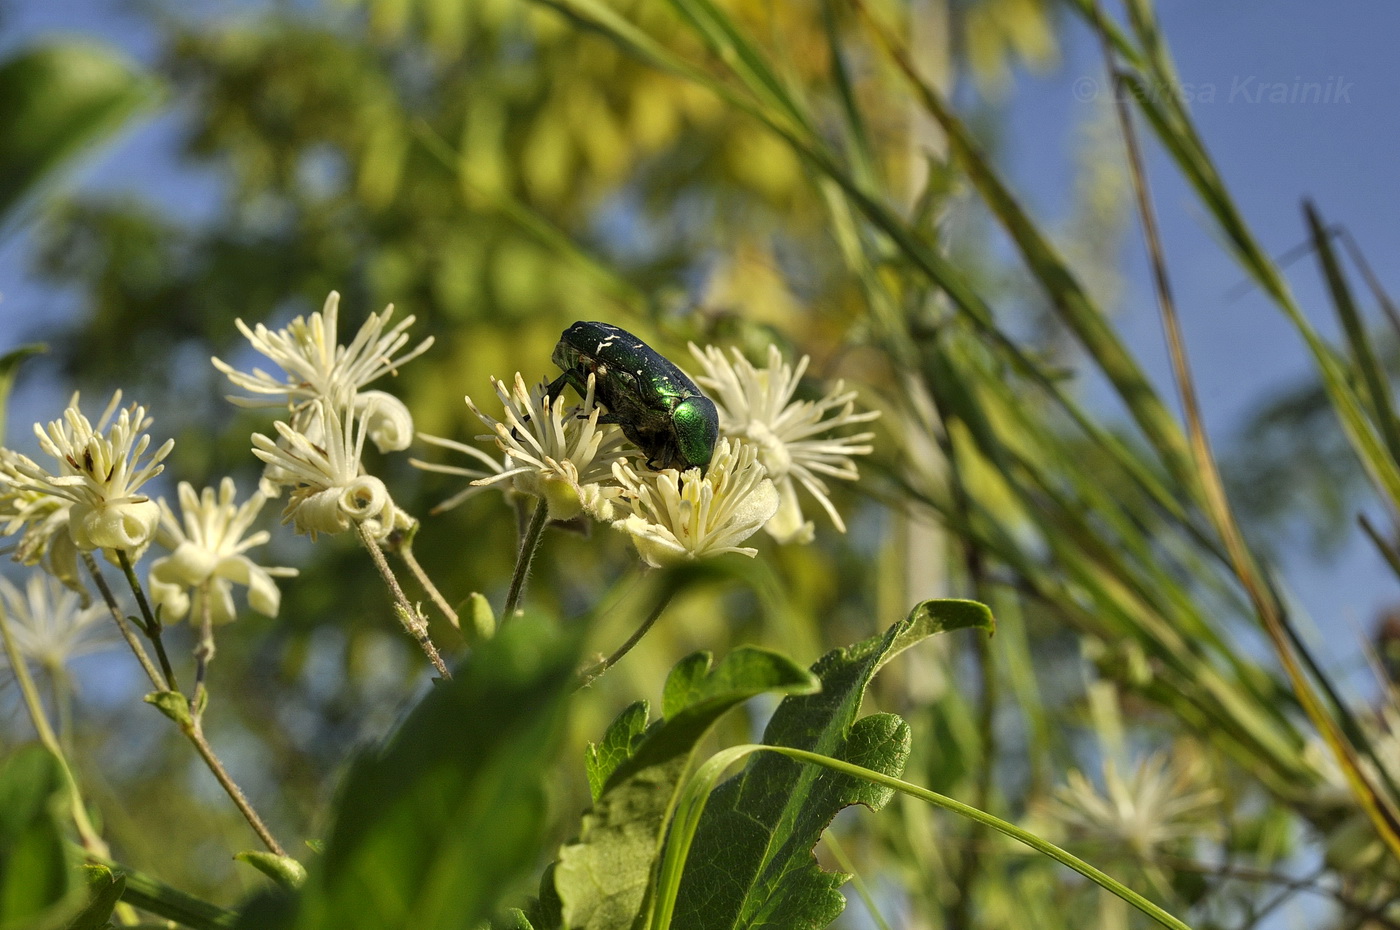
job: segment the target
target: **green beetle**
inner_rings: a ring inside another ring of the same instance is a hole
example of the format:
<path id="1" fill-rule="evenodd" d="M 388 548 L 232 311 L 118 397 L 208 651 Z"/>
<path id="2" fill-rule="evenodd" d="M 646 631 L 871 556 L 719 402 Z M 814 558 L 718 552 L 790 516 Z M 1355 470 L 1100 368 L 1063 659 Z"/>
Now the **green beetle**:
<path id="1" fill-rule="evenodd" d="M 705 468 L 711 460 L 719 432 L 717 408 L 679 368 L 629 332 L 608 323 L 578 321 L 563 332 L 551 358 L 564 372 L 546 388 L 550 398 L 557 398 L 568 384 L 582 395 L 586 393 L 589 374 L 595 377 L 595 398 L 608 411 L 599 421 L 619 424 L 625 436 L 646 454 L 648 468 Z"/>

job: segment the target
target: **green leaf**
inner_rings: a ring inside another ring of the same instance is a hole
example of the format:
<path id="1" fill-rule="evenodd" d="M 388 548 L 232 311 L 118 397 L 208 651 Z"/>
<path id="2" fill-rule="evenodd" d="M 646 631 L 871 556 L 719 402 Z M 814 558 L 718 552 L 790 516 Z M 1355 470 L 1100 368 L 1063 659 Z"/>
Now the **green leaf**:
<path id="1" fill-rule="evenodd" d="M 74 873 L 57 819 L 63 803 L 62 776 L 57 762 L 48 751 L 34 744 L 21 749 L 9 757 L 0 769 L 0 927 L 4 930 L 60 926 L 63 913 L 70 914 L 80 892 L 73 881 Z"/>
<path id="2" fill-rule="evenodd" d="M 299 930 L 405 927 L 428 930 L 476 928 L 539 860 L 546 814 L 545 779 L 554 754 L 566 699 L 574 687 L 576 644 L 542 622 L 522 617 L 477 649 L 452 679 L 430 690 L 382 750 L 359 758 L 346 777 L 324 855 L 313 863 L 296 903 L 293 926 Z M 243 915 L 243 928 L 282 926 L 276 896 L 262 898 Z"/>
<path id="3" fill-rule="evenodd" d="M 626 708 L 608 728 L 601 743 L 589 743 L 586 751 L 585 764 L 592 796 L 595 801 L 601 796 L 606 782 L 619 765 L 634 754 L 645 732 L 649 714 L 649 704 L 644 701 L 638 701 Z"/>
<path id="4" fill-rule="evenodd" d="M 995 620 L 989 608 L 980 602 L 962 599 L 932 599 L 918 604 L 904 621 L 895 627 L 898 632 L 876 667 L 876 671 L 901 652 L 931 635 L 965 629 L 981 629 L 993 635 L 995 631 Z"/>
<path id="5" fill-rule="evenodd" d="M 603 930 L 630 926 L 643 909 L 675 799 L 697 743 L 721 715 L 741 702 L 762 693 L 810 694 L 819 686 L 814 676 L 784 656 L 764 649 L 746 647 L 735 650 L 713 668 L 709 653 L 698 653 L 679 662 L 664 687 L 663 707 L 667 716 L 638 736 L 646 721 L 646 704 L 635 704 L 624 710 L 589 756 L 590 779 L 601 778 L 604 787 L 593 808 L 584 817 L 579 839 L 562 847 L 559 861 L 547 878 L 558 898 L 562 926 Z M 547 888 L 541 902 L 552 900 Z"/>
<path id="6" fill-rule="evenodd" d="M 16 348 L 0 357 L 0 442 L 4 441 L 8 401 L 20 364 L 30 357 L 48 352 L 48 347 L 43 344 L 32 344 Z"/>
<path id="7" fill-rule="evenodd" d="M 250 865 L 262 872 L 283 887 L 295 890 L 305 883 L 307 873 L 304 865 L 294 858 L 261 851 L 246 851 L 235 854 L 234 858 Z"/>
<path id="8" fill-rule="evenodd" d="M 848 775 L 826 772 L 778 755 L 766 753 L 752 757 L 744 771 L 715 790 L 701 816 L 675 901 L 673 928 L 818 928 L 831 923 L 845 906 L 839 890 L 847 875 L 822 871 L 811 851 L 838 810 L 859 802 L 876 811 L 890 799 L 891 790 Z M 827 654 L 812 669 L 822 683 L 820 693 L 785 698 L 765 730 L 764 744 L 791 747 L 840 759 L 893 776 L 901 774 L 911 746 L 908 726 L 896 715 L 878 714 L 856 719 L 867 687 L 875 672 L 896 653 L 937 632 L 968 627 L 991 629 L 991 615 L 985 606 L 967 601 L 930 601 L 921 604 L 884 634 Z"/>
<path id="9" fill-rule="evenodd" d="M 104 865 L 85 865 L 89 899 L 87 906 L 66 926 L 65 930 L 105 930 L 116 904 L 120 901 L 126 885 L 125 875 Z"/>
<path id="10" fill-rule="evenodd" d="M 27 50 L 0 64 L 0 168 L 0 223 L 63 165 L 80 152 L 112 132 L 139 110 L 157 101 L 157 84 L 108 48 L 91 42 L 63 41 Z"/>
<path id="11" fill-rule="evenodd" d="M 1359 373 L 1370 415 L 1377 425 L 1391 457 L 1400 461 L 1400 423 L 1396 417 L 1388 374 L 1379 358 L 1332 244 L 1330 234 L 1313 204 L 1305 200 L 1304 212 L 1309 231 L 1327 286 L 1352 355 L 1352 367 Z"/>

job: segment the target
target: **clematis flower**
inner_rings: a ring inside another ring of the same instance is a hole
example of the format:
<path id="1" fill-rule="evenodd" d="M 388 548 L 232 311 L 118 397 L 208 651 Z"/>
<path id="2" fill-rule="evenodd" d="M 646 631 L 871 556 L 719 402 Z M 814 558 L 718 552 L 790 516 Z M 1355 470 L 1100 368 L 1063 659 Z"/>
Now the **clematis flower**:
<path id="1" fill-rule="evenodd" d="M 518 372 L 511 388 L 493 378 L 491 382 L 504 407 L 504 422 L 482 413 L 468 396 L 467 405 L 490 429 L 498 447 L 506 456 L 506 466 L 497 473 L 479 478 L 472 483 L 480 487 L 509 481 L 516 491 L 545 499 L 551 520 L 570 520 L 585 512 L 601 520 L 611 520 L 617 489 L 610 487 L 614 464 L 624 458 L 626 442 L 618 426 L 598 423 L 603 410 L 595 404 L 592 376 L 582 406 L 569 407 L 547 396 L 544 382 L 529 390 Z"/>
<path id="2" fill-rule="evenodd" d="M 0 606 L 18 654 L 44 671 L 53 681 L 63 681 L 63 667 L 73 659 L 108 649 L 118 644 L 113 625 L 106 621 L 108 611 L 104 605 L 88 605 L 78 593 L 67 588 L 55 578 L 41 573 L 32 573 L 23 590 L 7 579 L 0 576 Z M 0 664 L 4 664 L 5 652 L 0 649 Z"/>
<path id="3" fill-rule="evenodd" d="M 69 500 L 30 486 L 20 467 L 32 472 L 42 472 L 39 466 L 26 456 L 6 448 L 0 448 L 0 534 L 11 535 L 22 532 L 13 556 L 14 560 L 26 565 L 39 566 L 77 593 L 86 605 L 88 595 L 79 578 L 77 548 L 68 532 Z"/>
<path id="4" fill-rule="evenodd" d="M 674 469 L 640 474 L 621 462 L 612 465 L 615 478 L 625 491 L 620 499 L 633 513 L 611 525 L 631 536 L 643 560 L 654 568 L 734 551 L 752 557 L 758 550 L 738 546 L 771 520 L 779 505 L 778 493 L 766 474 L 755 446 L 722 438 L 705 473 L 695 467 L 682 473 Z"/>
<path id="5" fill-rule="evenodd" d="M 796 401 L 792 399 L 810 359 L 805 355 L 794 368 L 785 362 L 776 346 L 769 346 L 767 366 L 759 370 L 736 349 L 732 361 L 717 347 L 701 349 L 692 343 L 689 347 L 705 373 L 695 379 L 717 404 L 722 435 L 740 438 L 758 448 L 758 456 L 777 489 L 781 504 L 764 529 L 781 542 L 811 542 L 815 525 L 804 518 L 796 487 L 802 486 L 826 512 L 839 531 L 845 532 L 845 525 L 829 498 L 829 489 L 822 477 L 855 480 L 860 476 L 851 456 L 871 453 L 871 432 L 842 437 L 830 436 L 831 431 L 877 418 L 880 411 L 854 412 L 855 391 L 846 391 L 840 380 L 818 401 Z"/>
<path id="6" fill-rule="evenodd" d="M 249 607 L 266 616 L 277 616 L 281 595 L 274 578 L 296 576 L 295 568 L 258 566 L 244 552 L 267 542 L 270 537 L 266 531 L 249 532 L 266 499 L 257 492 L 241 505 L 236 504 L 235 482 L 225 477 L 217 490 L 206 488 L 198 495 L 190 484 L 182 481 L 178 487 L 181 521 L 162 499 L 157 541 L 172 554 L 154 560 L 148 574 L 152 600 L 161 607 L 164 621 L 175 622 L 192 612 L 194 617 L 204 616 L 203 598 L 208 596 L 210 621 L 214 624 L 228 623 L 237 617 L 231 590 L 234 584 L 246 587 Z"/>
<path id="7" fill-rule="evenodd" d="M 1221 793 L 1208 782 L 1208 774 L 1199 754 L 1179 751 L 1173 754 L 1160 752 L 1142 757 L 1125 777 L 1115 759 L 1103 761 L 1103 790 L 1098 789 L 1080 770 L 1070 770 L 1066 784 L 1056 789 L 1050 815 L 1079 834 L 1127 850 L 1140 860 L 1151 861 L 1177 844 L 1211 832 L 1218 824 Z"/>
<path id="8" fill-rule="evenodd" d="M 51 421 L 46 429 L 36 424 L 35 431 L 43 451 L 55 460 L 57 471 L 52 473 L 23 457 L 11 461 L 16 472 L 27 482 L 22 488 L 64 499 L 69 503 L 67 527 L 72 540 L 80 550 L 115 549 L 137 552 L 150 542 L 159 519 L 159 505 L 139 491 L 140 486 L 163 470 L 162 461 L 174 446 L 169 439 L 143 462 L 151 440 L 145 431 L 152 421 L 142 406 L 132 405 L 117 412 L 122 392 L 117 391 L 95 427 L 79 409 L 76 393 L 61 420 Z"/>
<path id="9" fill-rule="evenodd" d="M 325 437 L 319 441 L 281 421 L 274 422 L 278 442 L 260 433 L 252 436 L 254 454 L 286 477 L 286 483 L 293 489 L 283 513 L 283 523 L 292 523 L 297 531 L 315 539 L 318 533 L 335 534 L 365 523 L 376 538 L 385 538 L 392 530 L 405 527 L 411 519 L 398 510 L 381 479 L 365 474 L 360 460 L 368 430 L 368 416 L 349 409 L 339 416 L 328 401 L 318 399 L 312 407 L 313 435 Z"/>
<path id="10" fill-rule="evenodd" d="M 305 433 L 315 420 L 314 403 L 325 399 L 338 409 L 353 408 L 355 413 L 370 418 L 369 435 L 381 452 L 407 449 L 413 435 L 411 414 L 400 400 L 382 391 L 364 391 L 365 386 L 427 351 L 434 341 L 430 336 L 411 349 L 396 356 L 411 341 L 407 331 L 416 319 L 411 315 L 390 328 L 393 306 L 370 316 L 348 345 L 339 344 L 338 319 L 339 293 L 331 291 L 321 311 L 304 318 L 298 315 L 285 329 L 271 330 L 260 323 L 250 329 L 241 319 L 234 322 L 254 348 L 281 367 L 286 376 L 280 379 L 259 369 L 244 374 L 216 357 L 211 362 L 236 386 L 265 399 L 231 396 L 230 401 L 248 407 L 289 405 L 292 409 L 291 427 Z"/>

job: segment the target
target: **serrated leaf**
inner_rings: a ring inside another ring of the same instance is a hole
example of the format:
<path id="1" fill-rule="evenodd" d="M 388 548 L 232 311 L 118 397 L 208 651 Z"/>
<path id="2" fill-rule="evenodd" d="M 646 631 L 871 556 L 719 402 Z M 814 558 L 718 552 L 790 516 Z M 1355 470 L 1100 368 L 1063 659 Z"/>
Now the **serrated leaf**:
<path id="1" fill-rule="evenodd" d="M 644 735 L 649 715 L 649 704 L 644 701 L 638 701 L 626 708 L 610 725 L 600 743 L 590 743 L 586 749 L 585 766 L 592 796 L 595 801 L 600 797 L 608 779 L 620 764 L 632 756 Z"/>
<path id="2" fill-rule="evenodd" d="M 712 668 L 710 654 L 700 652 L 679 662 L 664 688 L 667 717 L 646 730 L 639 740 L 628 735 L 645 719 L 634 705 L 623 712 L 605 737 L 611 764 L 626 740 L 631 754 L 614 764 L 595 806 L 584 816 L 579 840 L 564 846 L 541 895 L 543 910 L 552 910 L 551 891 L 557 895 L 558 911 L 563 927 L 608 930 L 630 926 L 643 909 L 676 795 L 696 744 L 723 713 L 756 694 L 775 692 L 789 694 L 811 693 L 818 685 L 812 674 L 778 653 L 751 647 L 737 649 Z"/>
<path id="3" fill-rule="evenodd" d="M 104 930 L 126 886 L 126 876 L 103 865 L 86 865 L 84 871 L 86 876 L 89 900 L 83 910 L 67 924 L 65 930 Z"/>
<path id="4" fill-rule="evenodd" d="M 56 815 L 62 804 L 60 767 L 48 751 L 34 744 L 21 749 L 9 757 L 0 768 L 0 929 L 63 926 L 63 914 L 71 914 L 80 891 L 72 880 L 74 874 Z"/>
<path id="5" fill-rule="evenodd" d="M 845 906 L 839 888 L 848 876 L 822 871 L 812 852 L 815 845 L 839 809 L 858 803 L 877 810 L 888 801 L 891 792 L 853 777 L 827 771 L 771 753 L 754 754 L 744 771 L 716 789 L 704 809 L 681 881 L 671 927 L 704 930 L 727 928 L 821 928 L 832 922 Z M 921 604 L 884 634 L 827 654 L 812 669 L 823 686 L 817 694 L 787 697 L 780 705 L 765 731 L 763 744 L 793 747 L 849 761 L 894 776 L 901 774 L 910 749 L 908 726 L 896 715 L 878 714 L 856 719 L 867 687 L 874 674 L 891 656 L 938 631 L 968 627 L 989 627 L 991 617 L 985 606 L 964 601 L 932 601 Z"/>
<path id="6" fill-rule="evenodd" d="M 304 865 L 294 858 L 261 851 L 246 851 L 235 854 L 234 859 L 248 864 L 262 872 L 283 887 L 296 890 L 304 884 L 307 872 Z"/>
<path id="7" fill-rule="evenodd" d="M 305 885 L 295 899 L 295 920 L 283 922 L 278 896 L 265 896 L 244 913 L 241 928 L 291 926 L 299 930 L 378 930 L 392 926 L 421 930 L 470 930 L 482 924 L 539 858 L 546 813 L 544 779 L 559 736 L 565 700 L 574 687 L 576 644 L 542 622 L 522 617 L 479 648 L 453 678 L 431 689 L 381 751 L 361 757 L 351 768 L 343 786 L 323 857 L 312 862 Z"/>
<path id="8" fill-rule="evenodd" d="M 15 207 L 33 195 L 65 162 L 121 125 L 137 111 L 156 102 L 158 85 L 108 48 L 92 42 L 64 41 L 29 49 L 0 64 L 0 125 L 6 128 L 0 135 L 0 226 Z"/>

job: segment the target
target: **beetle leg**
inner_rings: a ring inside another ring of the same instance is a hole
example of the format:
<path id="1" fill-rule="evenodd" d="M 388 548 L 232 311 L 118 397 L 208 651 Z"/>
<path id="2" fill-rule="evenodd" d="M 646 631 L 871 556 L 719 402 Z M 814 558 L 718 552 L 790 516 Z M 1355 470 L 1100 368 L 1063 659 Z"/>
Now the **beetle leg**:
<path id="1" fill-rule="evenodd" d="M 545 390 L 545 394 L 552 400 L 557 399 L 562 393 L 565 387 L 570 383 L 569 378 L 569 373 L 565 372 L 549 384 Z"/>

